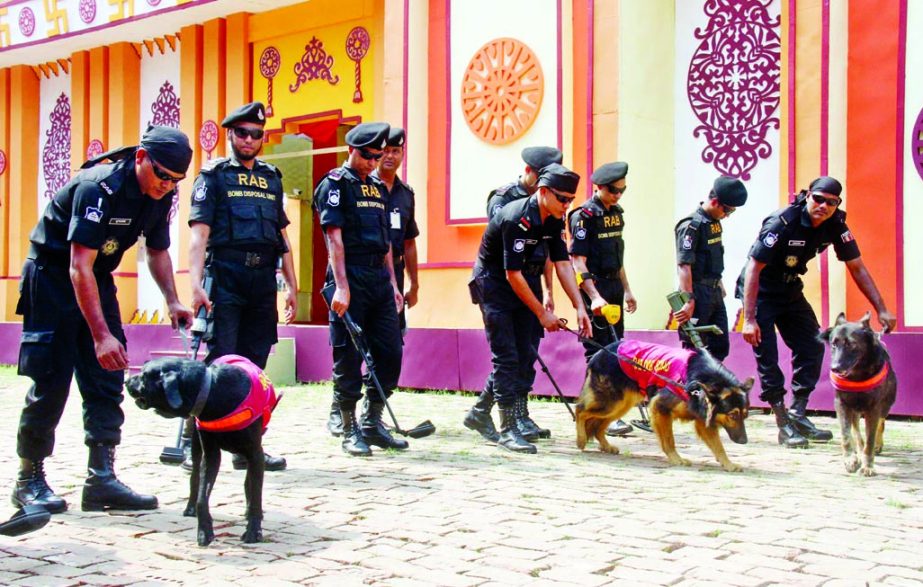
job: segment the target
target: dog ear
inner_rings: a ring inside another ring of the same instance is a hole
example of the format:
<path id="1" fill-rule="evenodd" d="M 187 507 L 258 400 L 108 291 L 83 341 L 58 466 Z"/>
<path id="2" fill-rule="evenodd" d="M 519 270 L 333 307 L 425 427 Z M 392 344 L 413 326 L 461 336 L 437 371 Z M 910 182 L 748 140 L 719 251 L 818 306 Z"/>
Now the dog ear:
<path id="1" fill-rule="evenodd" d="M 741 385 L 741 389 L 745 392 L 749 392 L 752 388 L 754 384 L 754 378 L 751 376 L 746 379 Z"/>
<path id="2" fill-rule="evenodd" d="M 833 327 L 828 327 L 820 332 L 818 335 L 818 339 L 822 342 L 829 342 L 832 333 Z"/>
<path id="3" fill-rule="evenodd" d="M 835 327 L 843 324 L 847 322 L 848 321 L 846 318 L 845 313 L 841 312 L 840 312 L 836 319 L 835 323 Z"/>
<path id="4" fill-rule="evenodd" d="M 864 329 L 871 330 L 870 322 L 871 314 L 868 310 L 859 321 Z"/>
<path id="5" fill-rule="evenodd" d="M 180 408 L 182 405 L 182 398 L 179 392 L 180 377 L 174 372 L 168 372 L 163 374 L 162 379 L 165 398 L 170 408 L 175 410 Z"/>

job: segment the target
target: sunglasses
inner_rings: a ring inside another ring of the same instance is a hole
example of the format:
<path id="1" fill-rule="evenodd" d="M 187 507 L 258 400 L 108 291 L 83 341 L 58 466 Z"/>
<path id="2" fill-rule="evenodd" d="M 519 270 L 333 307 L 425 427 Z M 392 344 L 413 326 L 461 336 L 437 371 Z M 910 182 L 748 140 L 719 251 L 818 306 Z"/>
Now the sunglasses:
<path id="1" fill-rule="evenodd" d="M 830 207 L 836 208 L 840 205 L 842 200 L 838 197 L 834 196 L 830 197 L 826 197 L 819 193 L 815 192 L 811 194 L 811 197 L 815 203 L 820 204 L 826 204 Z"/>
<path id="2" fill-rule="evenodd" d="M 375 161 L 379 160 L 383 157 L 384 153 L 380 153 L 374 154 L 368 151 L 363 148 L 359 148 L 358 151 L 361 157 L 366 160 L 370 160 Z"/>
<path id="3" fill-rule="evenodd" d="M 572 203 L 576 198 L 576 196 L 570 197 L 564 195 L 551 188 L 548 188 L 553 194 L 558 201 L 560 203 L 564 205 L 568 205 Z"/>
<path id="4" fill-rule="evenodd" d="M 178 177 L 174 176 L 169 173 L 152 158 L 148 156 L 150 162 L 155 176 L 160 180 L 177 184 L 181 181 L 186 178 L 185 174 Z"/>
<path id="5" fill-rule="evenodd" d="M 736 211 L 736 207 L 730 206 L 720 203 L 719 204 L 725 216 L 729 216 Z"/>
<path id="6" fill-rule="evenodd" d="M 264 129 L 253 129 L 241 127 L 234 127 L 233 132 L 236 137 L 240 139 L 246 139 L 248 136 L 254 140 L 259 140 L 263 138 L 264 134 Z"/>
<path id="7" fill-rule="evenodd" d="M 610 192 L 617 195 L 622 194 L 627 190 L 627 186 L 619 187 L 617 187 L 613 184 L 611 184 L 607 186 Z"/>

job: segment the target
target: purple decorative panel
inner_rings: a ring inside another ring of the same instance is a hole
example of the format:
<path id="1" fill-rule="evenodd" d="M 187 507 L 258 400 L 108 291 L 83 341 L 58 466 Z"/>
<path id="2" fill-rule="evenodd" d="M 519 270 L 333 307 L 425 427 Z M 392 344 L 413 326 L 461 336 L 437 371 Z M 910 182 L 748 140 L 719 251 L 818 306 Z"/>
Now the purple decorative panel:
<path id="1" fill-rule="evenodd" d="M 914 163 L 916 169 L 922 180 L 923 178 L 923 110 L 922 108 L 912 129 L 911 146 L 911 157 Z"/>
<path id="2" fill-rule="evenodd" d="M 338 84 L 340 77 L 332 75 L 331 69 L 334 64 L 334 58 L 326 53 L 320 40 L 313 36 L 311 40 L 305 47 L 305 52 L 299 62 L 295 64 L 293 69 L 297 80 L 289 86 L 290 92 L 295 93 L 303 83 L 317 79 L 325 80 L 332 85 Z"/>
<path id="3" fill-rule="evenodd" d="M 157 98 L 151 106 L 151 110 L 153 117 L 149 124 L 179 128 L 180 108 L 180 99 L 176 94 L 173 85 L 168 81 L 164 81 L 160 88 Z"/>
<path id="4" fill-rule="evenodd" d="M 778 31 L 781 17 L 771 18 L 767 9 L 773 0 L 705 0 L 704 11 L 710 20 L 704 30 L 697 28 L 694 34 L 701 41 L 690 62 L 687 79 L 687 92 L 690 105 L 700 124 L 692 131 L 695 138 L 704 137 L 707 143 L 702 153 L 703 161 L 713 165 L 719 172 L 746 180 L 759 161 L 770 156 L 773 150 L 766 138 L 769 129 L 779 129 L 778 107 L 780 100 L 780 58 L 781 46 Z"/>
<path id="5" fill-rule="evenodd" d="M 42 166 L 46 188 L 44 194 L 46 198 L 52 198 L 59 189 L 65 185 L 70 178 L 71 114 L 71 108 L 69 98 L 63 92 L 58 98 L 55 106 L 50 115 L 51 128 L 46 131 L 46 139 L 42 154 Z"/>
<path id="6" fill-rule="evenodd" d="M 5 152 L 0 148 L 0 175 L 4 175 L 2 174 L 5 173 L 7 166 L 7 157 Z"/>
<path id="7" fill-rule="evenodd" d="M 86 150 L 86 157 L 88 160 L 93 158 L 101 154 L 105 151 L 104 145 L 101 140 L 97 139 L 92 139 L 89 143 Z"/>
<path id="8" fill-rule="evenodd" d="M 20 31 L 23 36 L 29 37 L 34 33 L 36 21 L 35 20 L 35 16 L 30 7 L 24 7 L 20 12 L 18 22 Z"/>
<path id="9" fill-rule="evenodd" d="M 349 33 L 346 40 L 346 51 L 349 58 L 355 62 L 355 88 L 353 100 L 354 103 L 361 103 L 363 100 L 361 89 L 361 61 L 367 53 L 370 46 L 370 36 L 367 30 L 363 27 L 355 27 Z"/>
<path id="10" fill-rule="evenodd" d="M 273 84 L 272 80 L 277 74 L 281 65 L 281 55 L 276 47 L 270 46 L 263 50 L 260 59 L 259 67 L 261 75 L 268 81 L 267 95 L 266 116 L 273 117 Z"/>
<path id="11" fill-rule="evenodd" d="M 81 21 L 87 24 L 92 23 L 95 18 L 97 10 L 96 0 L 80 0 L 78 9 Z"/>

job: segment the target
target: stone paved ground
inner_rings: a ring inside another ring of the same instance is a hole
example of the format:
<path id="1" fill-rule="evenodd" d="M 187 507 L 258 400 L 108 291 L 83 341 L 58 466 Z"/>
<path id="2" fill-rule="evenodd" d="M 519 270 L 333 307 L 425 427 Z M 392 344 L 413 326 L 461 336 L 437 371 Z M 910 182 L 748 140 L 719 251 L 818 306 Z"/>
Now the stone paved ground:
<path id="1" fill-rule="evenodd" d="M 745 466 L 743 474 L 723 473 L 686 425 L 678 431 L 679 450 L 694 463 L 689 467 L 668 467 L 652 436 L 643 432 L 619 442 L 622 456 L 576 451 L 569 415 L 559 403 L 533 402 L 535 419 L 552 428 L 555 439 L 541 442 L 537 456 L 514 456 L 483 443 L 460 425 L 472 396 L 400 393 L 393 402 L 405 427 L 430 417 L 439 430 L 432 438 L 414 441 L 408 453 L 380 453 L 366 460 L 347 457 L 323 428 L 329 401 L 329 386 L 303 386 L 288 389 L 265 440 L 270 452 L 287 456 L 290 470 L 266 475 L 264 544 L 242 546 L 243 472 L 231 471 L 228 457 L 211 500 L 218 539 L 209 549 L 195 546 L 194 519 L 182 517 L 188 477 L 179 469 L 157 463 L 160 447 L 174 436 L 176 424 L 127 404 L 126 440 L 118 456 L 119 476 L 137 489 L 158 494 L 161 509 L 140 515 L 85 513 L 78 510 L 85 459 L 79 420 L 79 395 L 74 394 L 59 430 L 57 453 L 47 463 L 51 483 L 72 505 L 39 532 L 15 539 L 0 537 L 0 584 L 47 586 L 114 584 L 155 585 L 186 583 L 217 585 L 541 585 L 545 584 L 770 585 L 923 584 L 923 507 L 920 502 L 923 479 L 923 423 L 889 422 L 885 454 L 878 460 L 878 478 L 859 478 L 844 472 L 835 444 L 790 452 L 777 447 L 770 417 L 756 412 L 748 421 L 750 445 L 725 444 L 732 459 Z M 0 461 L 8 492 L 15 472 L 14 445 L 16 421 L 27 383 L 0 370 L 0 406 L 7 415 L 0 427 L 5 452 Z M 833 418 L 821 417 L 818 422 L 833 427 Z"/>

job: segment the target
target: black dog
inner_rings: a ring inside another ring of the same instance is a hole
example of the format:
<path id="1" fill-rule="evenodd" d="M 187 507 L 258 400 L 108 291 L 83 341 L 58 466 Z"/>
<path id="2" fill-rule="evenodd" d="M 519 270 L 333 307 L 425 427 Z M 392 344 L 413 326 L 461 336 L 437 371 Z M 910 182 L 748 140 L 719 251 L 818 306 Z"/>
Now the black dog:
<path id="1" fill-rule="evenodd" d="M 245 359 L 231 355 L 217 360 L 210 366 L 193 360 L 178 358 L 162 358 L 147 362 L 141 373 L 128 378 L 126 388 L 141 409 L 153 408 L 159 415 L 169 418 L 196 416 L 199 434 L 193 435 L 192 450 L 193 469 L 190 479 L 190 495 L 184 515 L 198 518 L 197 542 L 201 546 L 206 546 L 214 540 L 213 522 L 209 512 L 208 501 L 219 470 L 222 450 L 245 456 L 248 464 L 245 483 L 247 529 L 241 538 L 246 544 L 262 541 L 262 493 L 264 474 L 264 457 L 261 439 L 271 412 L 278 400 L 269 381 L 256 366 Z M 264 391 L 273 397 L 262 407 L 250 405 L 251 399 Z M 204 476 L 201 471 L 204 453 Z"/>
<path id="2" fill-rule="evenodd" d="M 848 322 L 843 313 L 839 313 L 834 326 L 823 331 L 819 337 L 828 343 L 831 349 L 831 382 L 836 390 L 835 407 L 841 428 L 844 463 L 849 473 L 857 471 L 864 476 L 874 476 L 874 456 L 882 452 L 885 421 L 896 398 L 897 379 L 890 362 L 889 354 L 870 327 L 870 313 L 867 312 L 859 322 Z M 865 438 L 859 433 L 859 417 L 865 418 Z M 862 454 L 861 468 L 856 445 Z"/>

